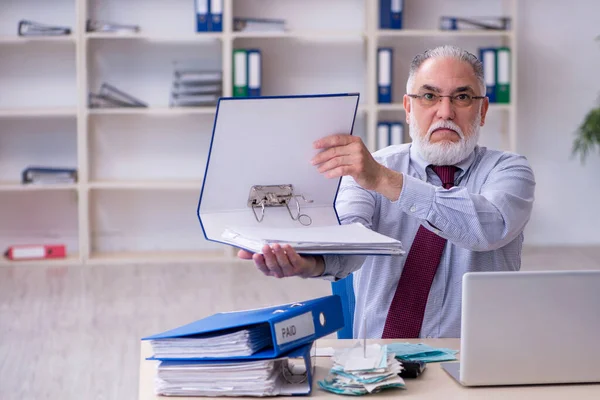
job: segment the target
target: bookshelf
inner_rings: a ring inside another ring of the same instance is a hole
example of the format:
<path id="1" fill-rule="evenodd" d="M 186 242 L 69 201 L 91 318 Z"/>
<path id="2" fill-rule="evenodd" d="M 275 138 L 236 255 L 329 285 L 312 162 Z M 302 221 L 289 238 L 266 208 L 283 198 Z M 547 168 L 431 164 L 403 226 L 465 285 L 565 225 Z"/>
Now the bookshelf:
<path id="1" fill-rule="evenodd" d="M 483 144 L 515 151 L 516 135 L 516 31 L 439 31 L 437 27 L 440 15 L 509 15 L 517 26 L 517 0 L 478 1 L 474 0 L 404 0 L 403 30 L 379 30 L 379 0 L 223 0 L 223 32 L 196 33 L 192 0 L 161 1 L 157 0 L 57 0 L 50 5 L 40 0 L 11 1 L 0 16 L 0 148 L 0 251 L 12 244 L 66 242 L 69 257 L 60 264 L 99 264 L 235 260 L 233 249 L 205 241 L 196 214 L 215 112 L 215 107 L 169 108 L 168 99 L 174 61 L 193 59 L 203 67 L 223 71 L 223 96 L 232 95 L 232 49 L 258 47 L 263 53 L 263 95 L 272 95 L 359 91 L 361 95 L 354 134 L 361 136 L 371 150 L 375 149 L 377 121 L 386 119 L 405 120 L 402 100 L 410 59 L 425 48 L 443 44 L 456 44 L 476 54 L 480 46 L 509 46 L 512 50 L 511 67 L 512 103 L 491 105 L 482 138 Z M 78 167 L 79 181 L 74 185 L 22 186 L 19 182 L 23 167 L 36 164 Z M 110 83 L 149 103 L 148 109 L 88 109 L 87 92 L 97 91 L 102 81 Z M 394 104 L 378 104 L 376 83 L 377 47 L 394 47 Z M 15 35 L 18 20 L 25 19 L 72 27 L 71 36 L 22 38 Z M 286 18 L 288 31 L 284 32 L 233 32 L 233 17 Z M 89 33 L 85 31 L 86 18 L 140 25 L 140 34 Z M 0 259 L 0 265 L 48 264 L 48 262 L 10 262 Z"/>

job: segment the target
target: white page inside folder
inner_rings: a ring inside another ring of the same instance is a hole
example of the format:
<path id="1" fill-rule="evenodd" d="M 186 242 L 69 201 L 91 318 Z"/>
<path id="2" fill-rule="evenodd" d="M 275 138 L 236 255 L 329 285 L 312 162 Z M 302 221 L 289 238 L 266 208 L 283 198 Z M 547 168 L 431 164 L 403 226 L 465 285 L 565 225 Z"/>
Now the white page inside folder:
<path id="1" fill-rule="evenodd" d="M 331 179 L 322 175 L 310 161 L 320 151 L 312 146 L 317 139 L 336 134 L 352 134 L 359 101 L 359 93 L 344 93 L 292 96 L 247 98 L 221 98 L 218 103 L 213 130 L 213 135 L 197 212 L 206 239 L 259 253 L 266 243 L 290 244 L 301 254 L 357 254 L 402 255 L 404 251 L 399 241 L 373 231 L 359 224 L 340 225 L 335 203 L 341 178 Z"/>
<path id="2" fill-rule="evenodd" d="M 190 361 L 161 361 L 157 367 L 155 392 L 159 395 L 170 396 L 185 396 L 236 397 L 241 396 L 260 397 L 296 395 L 309 395 L 312 390 L 312 379 L 314 372 L 313 359 L 315 355 L 315 347 L 312 342 L 294 350 L 282 357 L 260 360 L 233 361 L 229 360 L 208 362 Z"/>

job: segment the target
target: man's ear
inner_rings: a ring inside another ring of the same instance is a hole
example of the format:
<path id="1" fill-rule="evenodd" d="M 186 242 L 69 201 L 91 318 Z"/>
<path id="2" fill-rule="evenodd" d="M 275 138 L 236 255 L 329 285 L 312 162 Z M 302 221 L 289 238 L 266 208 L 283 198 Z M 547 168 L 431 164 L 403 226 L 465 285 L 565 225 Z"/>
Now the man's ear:
<path id="1" fill-rule="evenodd" d="M 485 122 L 485 120 L 489 106 L 489 99 L 487 96 L 482 100 L 483 102 L 481 109 L 481 117 L 480 126 L 484 126 Z"/>
<path id="2" fill-rule="evenodd" d="M 404 95 L 403 98 L 403 104 L 405 111 L 406 123 L 409 124 L 410 122 L 411 104 L 410 99 L 411 98 L 406 95 Z"/>

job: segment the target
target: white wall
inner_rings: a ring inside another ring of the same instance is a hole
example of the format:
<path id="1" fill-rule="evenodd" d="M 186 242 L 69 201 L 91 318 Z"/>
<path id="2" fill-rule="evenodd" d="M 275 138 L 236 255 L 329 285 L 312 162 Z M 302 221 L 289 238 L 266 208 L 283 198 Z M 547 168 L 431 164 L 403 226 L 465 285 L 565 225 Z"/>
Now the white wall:
<path id="1" fill-rule="evenodd" d="M 600 2 L 596 0 L 579 0 L 575 2 L 560 0 L 528 0 L 519 2 L 518 81 L 518 152 L 528 157 L 536 175 L 537 187 L 533 216 L 526 230 L 526 243 L 544 245 L 567 244 L 600 244 L 600 214 L 597 207 L 600 202 L 600 153 L 592 154 L 583 167 L 578 158 L 571 158 L 571 148 L 575 131 L 587 112 L 595 105 L 600 93 L 600 43 L 593 40 L 600 33 Z"/>

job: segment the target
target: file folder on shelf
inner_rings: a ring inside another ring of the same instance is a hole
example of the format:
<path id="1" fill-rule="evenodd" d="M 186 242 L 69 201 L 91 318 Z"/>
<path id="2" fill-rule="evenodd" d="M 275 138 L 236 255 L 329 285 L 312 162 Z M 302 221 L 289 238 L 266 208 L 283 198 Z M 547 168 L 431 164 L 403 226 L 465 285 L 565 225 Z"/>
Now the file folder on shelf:
<path id="1" fill-rule="evenodd" d="M 19 36 L 53 36 L 70 35 L 72 32 L 71 28 L 64 26 L 58 26 L 46 24 L 28 20 L 20 20 L 18 24 L 17 32 Z"/>
<path id="2" fill-rule="evenodd" d="M 21 184 L 67 184 L 76 183 L 78 179 L 78 172 L 76 168 L 60 168 L 52 167 L 28 166 L 21 172 Z"/>
<path id="3" fill-rule="evenodd" d="M 10 246 L 4 253 L 5 257 L 10 260 L 33 260 L 57 258 L 66 258 L 66 246 L 62 244 L 45 245 L 39 244 L 41 245 L 20 245 Z"/>
<path id="4" fill-rule="evenodd" d="M 390 145 L 398 145 L 403 143 L 404 130 L 404 126 L 402 122 L 396 121 L 398 122 L 391 122 L 390 125 Z"/>
<path id="5" fill-rule="evenodd" d="M 209 13 L 210 17 L 209 22 L 209 30 L 215 32 L 222 32 L 222 22 L 223 4 L 223 0 L 210 0 L 210 6 Z"/>
<path id="6" fill-rule="evenodd" d="M 403 6 L 404 0 L 387 0 L 391 2 L 391 10 L 390 14 L 391 20 L 391 29 L 402 29 L 402 24 Z"/>
<path id="7" fill-rule="evenodd" d="M 248 74 L 248 96 L 253 97 L 257 97 L 261 96 L 261 84 L 262 78 L 261 74 L 262 66 L 262 58 L 261 51 L 257 49 L 248 49 L 247 52 Z"/>
<path id="8" fill-rule="evenodd" d="M 497 75 L 496 84 L 496 103 L 510 103 L 510 86 L 511 56 L 510 48 L 506 47 L 497 48 L 496 57 L 496 71 Z"/>
<path id="9" fill-rule="evenodd" d="M 341 300 L 337 294 L 324 297 L 258 309 L 218 313 L 208 317 L 165 332 L 143 338 L 150 341 L 154 354 L 148 359 L 161 361 L 202 360 L 236 360 L 269 359 L 277 357 L 300 346 L 307 344 L 342 329 L 344 325 Z"/>
<path id="10" fill-rule="evenodd" d="M 226 396 L 246 396 L 259 397 L 274 396 L 307 395 L 311 394 L 314 371 L 315 343 L 310 342 L 273 359 L 233 361 L 229 360 L 207 361 L 162 361 L 157 365 L 155 381 L 155 393 L 159 395 L 172 396 L 207 396 L 211 397 Z"/>
<path id="11" fill-rule="evenodd" d="M 496 58 L 497 56 L 495 48 L 480 48 L 480 59 L 483 65 L 484 71 L 484 78 L 486 89 L 486 95 L 488 98 L 490 103 L 496 103 Z"/>
<path id="12" fill-rule="evenodd" d="M 196 8 L 196 32 L 209 32 L 209 0 L 195 0 Z"/>
<path id="13" fill-rule="evenodd" d="M 379 122 L 377 128 L 377 150 L 379 150 L 384 148 L 390 145 L 390 124 L 386 122 Z"/>
<path id="14" fill-rule="evenodd" d="M 378 103 L 392 103 L 393 100 L 392 95 L 393 67 L 393 48 L 378 48 L 377 69 L 378 91 Z"/>
<path id="15" fill-rule="evenodd" d="M 238 17 L 233 19 L 233 30 L 237 32 L 286 32 L 286 21 L 283 19 L 255 18 L 244 18 Z"/>
<path id="16" fill-rule="evenodd" d="M 391 29 L 391 0 L 379 0 L 379 11 L 380 23 L 379 25 L 380 29 Z"/>
<path id="17" fill-rule="evenodd" d="M 404 0 L 379 0 L 379 11 L 380 23 L 379 25 L 380 29 L 402 29 L 402 24 L 403 6 Z"/>
<path id="18" fill-rule="evenodd" d="M 248 96 L 248 65 L 247 54 L 246 50 L 242 49 L 234 49 L 233 52 L 233 97 L 244 97 Z"/>
<path id="19" fill-rule="evenodd" d="M 440 19 L 440 30 L 511 30 L 511 17 L 464 17 L 442 16 Z"/>
<path id="20" fill-rule="evenodd" d="M 246 98 L 221 98 L 218 103 L 204 181 L 200 195 L 197 214 L 206 239 L 259 253 L 265 243 L 291 244 L 300 254 L 374 254 L 397 255 L 404 253 L 401 242 L 359 225 L 341 225 L 335 207 L 335 201 L 341 179 L 327 179 L 310 161 L 320 150 L 313 148 L 313 142 L 324 137 L 342 133 L 351 135 L 359 102 L 359 93 Z"/>

